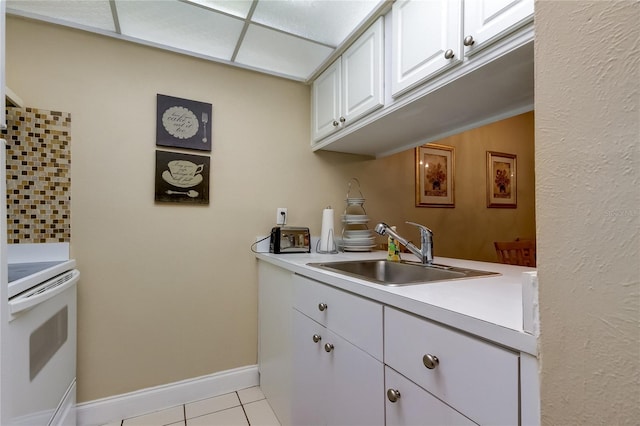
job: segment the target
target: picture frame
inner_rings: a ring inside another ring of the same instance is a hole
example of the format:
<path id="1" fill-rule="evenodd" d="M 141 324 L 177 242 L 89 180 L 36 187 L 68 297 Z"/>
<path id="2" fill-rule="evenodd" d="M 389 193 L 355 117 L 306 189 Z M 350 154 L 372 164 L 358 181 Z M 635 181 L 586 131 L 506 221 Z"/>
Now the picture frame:
<path id="1" fill-rule="evenodd" d="M 205 151 L 212 151 L 212 104 L 165 95 L 157 94 L 156 142 L 157 146 Z"/>
<path id="2" fill-rule="evenodd" d="M 209 205 L 210 156 L 185 154 L 184 153 L 156 150 L 155 193 L 155 201 L 185 204 L 192 204 Z"/>
<path id="3" fill-rule="evenodd" d="M 416 207 L 455 207 L 455 147 L 436 144 L 427 144 L 415 148 L 415 203 Z"/>
<path id="4" fill-rule="evenodd" d="M 517 208 L 517 155 L 491 151 L 487 151 L 487 208 Z"/>

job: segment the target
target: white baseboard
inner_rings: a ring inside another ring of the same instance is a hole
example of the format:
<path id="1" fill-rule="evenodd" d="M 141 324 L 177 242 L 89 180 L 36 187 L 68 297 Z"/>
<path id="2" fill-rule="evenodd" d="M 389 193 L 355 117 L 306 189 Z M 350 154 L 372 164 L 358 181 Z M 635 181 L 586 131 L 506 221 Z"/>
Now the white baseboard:
<path id="1" fill-rule="evenodd" d="M 78 404 L 76 408 L 78 426 L 87 426 L 100 425 L 178 405 L 227 393 L 259 385 L 258 365 L 252 365 L 176 382 Z"/>

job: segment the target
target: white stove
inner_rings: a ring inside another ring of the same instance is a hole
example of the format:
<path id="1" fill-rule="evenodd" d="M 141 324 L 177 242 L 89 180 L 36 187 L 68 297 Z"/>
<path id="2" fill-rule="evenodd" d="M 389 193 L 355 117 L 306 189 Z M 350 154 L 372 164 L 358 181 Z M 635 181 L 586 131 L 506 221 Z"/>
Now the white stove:
<path id="1" fill-rule="evenodd" d="M 73 259 L 68 259 L 68 244 L 50 246 L 46 244 L 8 245 L 7 285 L 6 300 L 2 301 L 7 313 L 3 315 L 2 342 L 3 359 L 2 368 L 2 404 L 0 425 L 76 425 L 75 404 L 77 302 L 76 287 L 80 274 Z"/>
<path id="2" fill-rule="evenodd" d="M 17 263 L 8 263 L 8 295 L 9 299 L 68 270 L 75 268 L 75 260 L 69 260 L 46 261 Z"/>

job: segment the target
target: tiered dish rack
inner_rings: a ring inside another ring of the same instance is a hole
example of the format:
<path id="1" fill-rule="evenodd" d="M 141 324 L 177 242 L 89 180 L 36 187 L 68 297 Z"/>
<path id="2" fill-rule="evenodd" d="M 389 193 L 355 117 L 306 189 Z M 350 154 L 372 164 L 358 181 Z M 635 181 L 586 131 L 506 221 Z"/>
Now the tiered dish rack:
<path id="1" fill-rule="evenodd" d="M 347 252 L 356 252 L 371 251 L 375 246 L 375 238 L 372 231 L 368 227 L 369 218 L 364 207 L 365 199 L 360 188 L 360 184 L 357 178 L 352 178 L 348 183 L 348 189 L 346 197 L 346 206 L 342 218 L 343 225 L 341 239 L 338 243 L 340 250 Z M 352 194 L 352 190 L 357 190 L 359 196 Z M 357 184 L 357 189 L 353 188 L 352 183 Z"/>

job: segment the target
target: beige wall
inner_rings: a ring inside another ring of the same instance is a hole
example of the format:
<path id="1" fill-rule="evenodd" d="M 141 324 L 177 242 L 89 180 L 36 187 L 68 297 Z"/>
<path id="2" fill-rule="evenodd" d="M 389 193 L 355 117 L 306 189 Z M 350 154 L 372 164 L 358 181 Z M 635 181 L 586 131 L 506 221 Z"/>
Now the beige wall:
<path id="1" fill-rule="evenodd" d="M 330 153 L 314 154 L 309 149 L 309 86 L 83 32 L 9 17 L 7 21 L 7 83 L 28 105 L 72 113 L 72 250 L 82 274 L 79 292 L 78 361 L 78 399 L 84 401 L 257 363 L 257 283 L 255 259 L 249 248 L 257 235 L 266 235 L 273 225 L 277 206 L 289 208 L 289 224 L 310 226 L 315 235 L 319 234 L 322 210 L 326 205 L 341 206 L 352 172 L 373 175 L 366 183 L 374 185 L 386 167 L 386 161 L 373 162 L 356 156 Z M 210 206 L 154 205 L 155 107 L 157 92 L 213 103 L 213 151 L 211 155 Z M 393 217 L 382 208 L 380 216 Z"/>
<path id="2" fill-rule="evenodd" d="M 537 1 L 535 54 L 536 70 L 536 192 L 541 331 L 540 348 L 542 362 L 541 379 L 542 421 L 549 425 L 584 425 L 637 424 L 640 417 L 640 170 L 639 87 L 640 77 L 640 3 L 636 1 L 597 1 L 593 2 Z"/>
<path id="3" fill-rule="evenodd" d="M 319 234 L 322 208 L 333 205 L 337 220 L 343 209 L 348 179 L 359 177 L 372 222 L 388 221 L 410 236 L 414 229 L 405 228 L 404 220 L 415 220 L 435 228 L 436 255 L 489 258 L 494 256 L 484 221 L 517 223 L 528 216 L 522 229 L 506 232 L 505 239 L 532 234 L 533 195 L 520 196 L 518 210 L 485 209 L 485 148 L 517 153 L 521 189 L 532 186 L 533 168 L 525 165 L 532 152 L 532 113 L 442 141 L 457 147 L 456 209 L 427 209 L 414 207 L 414 158 L 412 150 L 379 160 L 326 152 L 313 154 L 309 147 L 309 88 L 305 85 L 74 30 L 9 17 L 7 33 L 7 83 L 30 106 L 72 113 L 72 252 L 83 275 L 79 289 L 78 370 L 79 401 L 86 401 L 255 363 L 257 348 L 256 262 L 249 248 L 256 235 L 265 235 L 273 225 L 276 207 L 289 208 L 289 224 L 309 226 L 314 235 Z M 155 96 L 160 93 L 213 103 L 213 142 L 209 207 L 154 204 Z M 479 182 L 465 185 L 468 176 L 476 176 Z M 480 217 L 477 227 L 469 224 L 471 218 Z M 481 240 L 470 244 L 476 231 Z M 474 205 L 466 214 L 464 205 Z"/>

